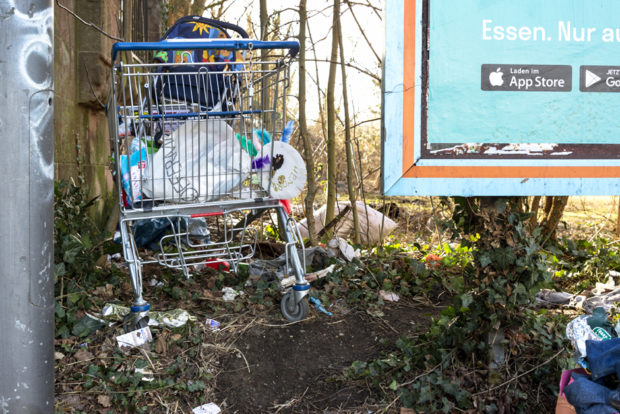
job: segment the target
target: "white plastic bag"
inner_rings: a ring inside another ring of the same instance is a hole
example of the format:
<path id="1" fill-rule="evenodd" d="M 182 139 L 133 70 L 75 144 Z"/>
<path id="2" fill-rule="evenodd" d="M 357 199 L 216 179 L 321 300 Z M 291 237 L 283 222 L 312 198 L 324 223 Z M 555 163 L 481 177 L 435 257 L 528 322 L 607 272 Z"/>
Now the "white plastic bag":
<path id="1" fill-rule="evenodd" d="M 165 136 L 162 147 L 153 156 L 144 178 L 143 189 L 144 195 L 149 198 L 175 202 L 202 202 L 215 200 L 226 196 L 246 178 L 251 171 L 251 161 L 247 152 L 243 151 L 230 126 L 220 119 L 210 119 L 187 121 L 169 136 Z"/>

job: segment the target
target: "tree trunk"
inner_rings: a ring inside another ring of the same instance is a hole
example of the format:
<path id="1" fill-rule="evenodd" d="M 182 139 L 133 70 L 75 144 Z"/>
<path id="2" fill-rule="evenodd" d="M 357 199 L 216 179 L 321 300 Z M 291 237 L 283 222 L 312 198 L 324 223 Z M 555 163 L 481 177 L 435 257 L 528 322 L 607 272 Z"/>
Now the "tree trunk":
<path id="1" fill-rule="evenodd" d="M 308 31 L 308 38 L 312 44 L 312 48 L 314 59 L 315 78 L 317 81 L 315 82 L 317 90 L 317 99 L 320 118 L 322 136 L 321 134 L 322 139 L 321 146 L 319 146 L 319 152 L 316 147 L 314 153 L 319 153 L 323 151 L 321 147 L 324 143 L 326 145 L 327 130 L 324 107 L 322 97 L 324 94 L 319 84 L 320 75 L 317 54 L 316 49 L 316 45 L 313 40 L 311 28 L 307 23 L 306 27 Z"/>
<path id="2" fill-rule="evenodd" d="M 190 0 L 170 0 L 168 4 L 168 27 L 170 27 L 180 18 L 188 14 L 190 7 Z"/>
<path id="3" fill-rule="evenodd" d="M 260 0 L 260 30 L 261 40 L 263 41 L 267 40 L 268 13 L 267 8 L 267 0 Z"/>
<path id="4" fill-rule="evenodd" d="M 200 0 L 195 0 L 193 4 L 191 5 L 190 10 L 190 15 L 201 16 L 202 16 L 203 13 L 205 9 L 205 2 Z"/>
<path id="5" fill-rule="evenodd" d="M 547 241 L 556 237 L 556 229 L 563 215 L 563 213 L 568 201 L 568 196 L 557 196 L 555 197 L 547 197 L 547 199 L 551 199 L 549 202 L 549 208 L 547 212 L 547 204 L 545 207 L 546 215 L 542 225 L 543 229 L 542 234 L 544 235 L 543 246 Z"/>
<path id="6" fill-rule="evenodd" d="M 355 175 L 353 164 L 354 161 L 353 156 L 351 136 L 351 131 L 347 85 L 346 69 L 343 46 L 342 29 L 339 18 L 337 26 L 333 28 L 338 32 L 338 37 L 341 65 L 341 75 L 343 87 L 343 99 L 345 118 L 345 143 L 346 151 L 347 173 L 347 181 L 348 193 L 352 211 L 354 227 L 354 240 L 356 244 L 360 244 L 360 233 L 359 220 L 356 202 L 357 200 L 354 181 Z"/>
<path id="7" fill-rule="evenodd" d="M 548 216 L 551 211 L 553 203 L 553 197 L 551 196 L 546 196 L 545 199 L 544 211 L 545 219 L 547 215 Z"/>
<path id="8" fill-rule="evenodd" d="M 533 229 L 537 226 L 538 222 L 538 211 L 540 208 L 541 196 L 534 196 L 530 208 L 530 212 L 534 213 L 533 214 L 529 222 L 530 229 Z"/>
<path id="9" fill-rule="evenodd" d="M 328 171 L 326 215 L 325 222 L 327 223 L 334 218 L 335 206 L 337 199 L 337 182 L 336 159 L 336 143 L 335 122 L 336 118 L 334 93 L 336 76 L 338 52 L 338 36 L 337 29 L 340 16 L 340 0 L 334 0 L 332 32 L 332 44 L 330 64 L 327 91 L 327 124 L 328 130 L 327 145 Z"/>
<path id="10" fill-rule="evenodd" d="M 618 211 L 616 227 L 616 236 L 620 236 L 620 198 L 618 198 Z"/>
<path id="11" fill-rule="evenodd" d="M 306 116 L 306 36 L 307 10 L 306 6 L 307 0 L 300 0 L 299 8 L 300 24 L 299 41 L 300 45 L 299 60 L 299 122 L 300 136 L 303 143 L 307 174 L 307 192 L 305 198 L 305 207 L 310 245 L 315 246 L 318 244 L 313 206 L 317 188 L 315 173 L 314 172 L 315 168 L 312 147 L 308 130 Z"/>

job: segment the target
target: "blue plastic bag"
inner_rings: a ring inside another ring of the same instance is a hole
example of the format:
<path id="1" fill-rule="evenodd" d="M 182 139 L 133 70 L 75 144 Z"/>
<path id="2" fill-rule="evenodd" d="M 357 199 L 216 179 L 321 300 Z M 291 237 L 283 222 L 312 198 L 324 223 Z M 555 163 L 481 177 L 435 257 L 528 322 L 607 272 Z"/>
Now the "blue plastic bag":
<path id="1" fill-rule="evenodd" d="M 122 185 L 126 195 L 126 203 L 128 207 L 132 207 L 135 202 L 142 200 L 142 179 L 146 171 L 147 161 L 147 149 L 143 146 L 142 148 L 129 156 L 129 163 L 127 155 L 120 155 L 120 165 L 122 180 Z"/>

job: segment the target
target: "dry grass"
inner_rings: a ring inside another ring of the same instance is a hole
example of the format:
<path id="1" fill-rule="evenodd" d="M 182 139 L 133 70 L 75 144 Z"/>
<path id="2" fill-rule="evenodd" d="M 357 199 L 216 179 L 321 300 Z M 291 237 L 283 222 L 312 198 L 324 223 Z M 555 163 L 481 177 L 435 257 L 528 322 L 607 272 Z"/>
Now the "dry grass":
<path id="1" fill-rule="evenodd" d="M 573 238 L 586 238 L 590 239 L 601 237 L 611 240 L 619 240 L 620 236 L 616 234 L 616 224 L 618 220 L 618 204 L 620 197 L 613 196 L 579 197 L 570 197 L 558 230 L 560 236 L 565 236 Z M 405 242 L 419 242 L 424 241 L 425 244 L 436 244 L 439 240 L 446 241 L 447 235 L 443 234 L 435 219 L 444 220 L 450 218 L 451 212 L 447 206 L 441 204 L 439 197 L 393 197 L 385 199 L 386 203 L 397 203 L 400 209 L 400 216 L 396 220 L 400 225 L 393 234 L 395 239 Z M 380 207 L 384 201 L 378 197 L 370 198 L 369 203 Z"/>
<path id="2" fill-rule="evenodd" d="M 560 226 L 560 235 L 576 235 L 580 238 L 588 237 L 586 238 L 603 237 L 612 240 L 618 239 L 618 235 L 616 235 L 616 228 L 618 217 L 618 205 L 619 197 L 611 196 L 600 196 L 592 197 L 570 197 L 569 202 L 563 216 L 563 220 L 566 224 Z"/>

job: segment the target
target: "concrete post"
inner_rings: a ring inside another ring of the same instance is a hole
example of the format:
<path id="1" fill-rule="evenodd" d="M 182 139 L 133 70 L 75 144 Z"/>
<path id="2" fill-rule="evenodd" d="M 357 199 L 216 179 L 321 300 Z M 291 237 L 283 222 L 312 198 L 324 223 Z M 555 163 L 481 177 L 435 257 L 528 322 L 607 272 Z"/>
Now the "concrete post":
<path id="1" fill-rule="evenodd" d="M 2 172 L 0 185 L 0 414 L 27 413 L 54 413 L 54 308 L 53 233 L 53 9 L 51 0 L 0 0 L 0 168 Z"/>

